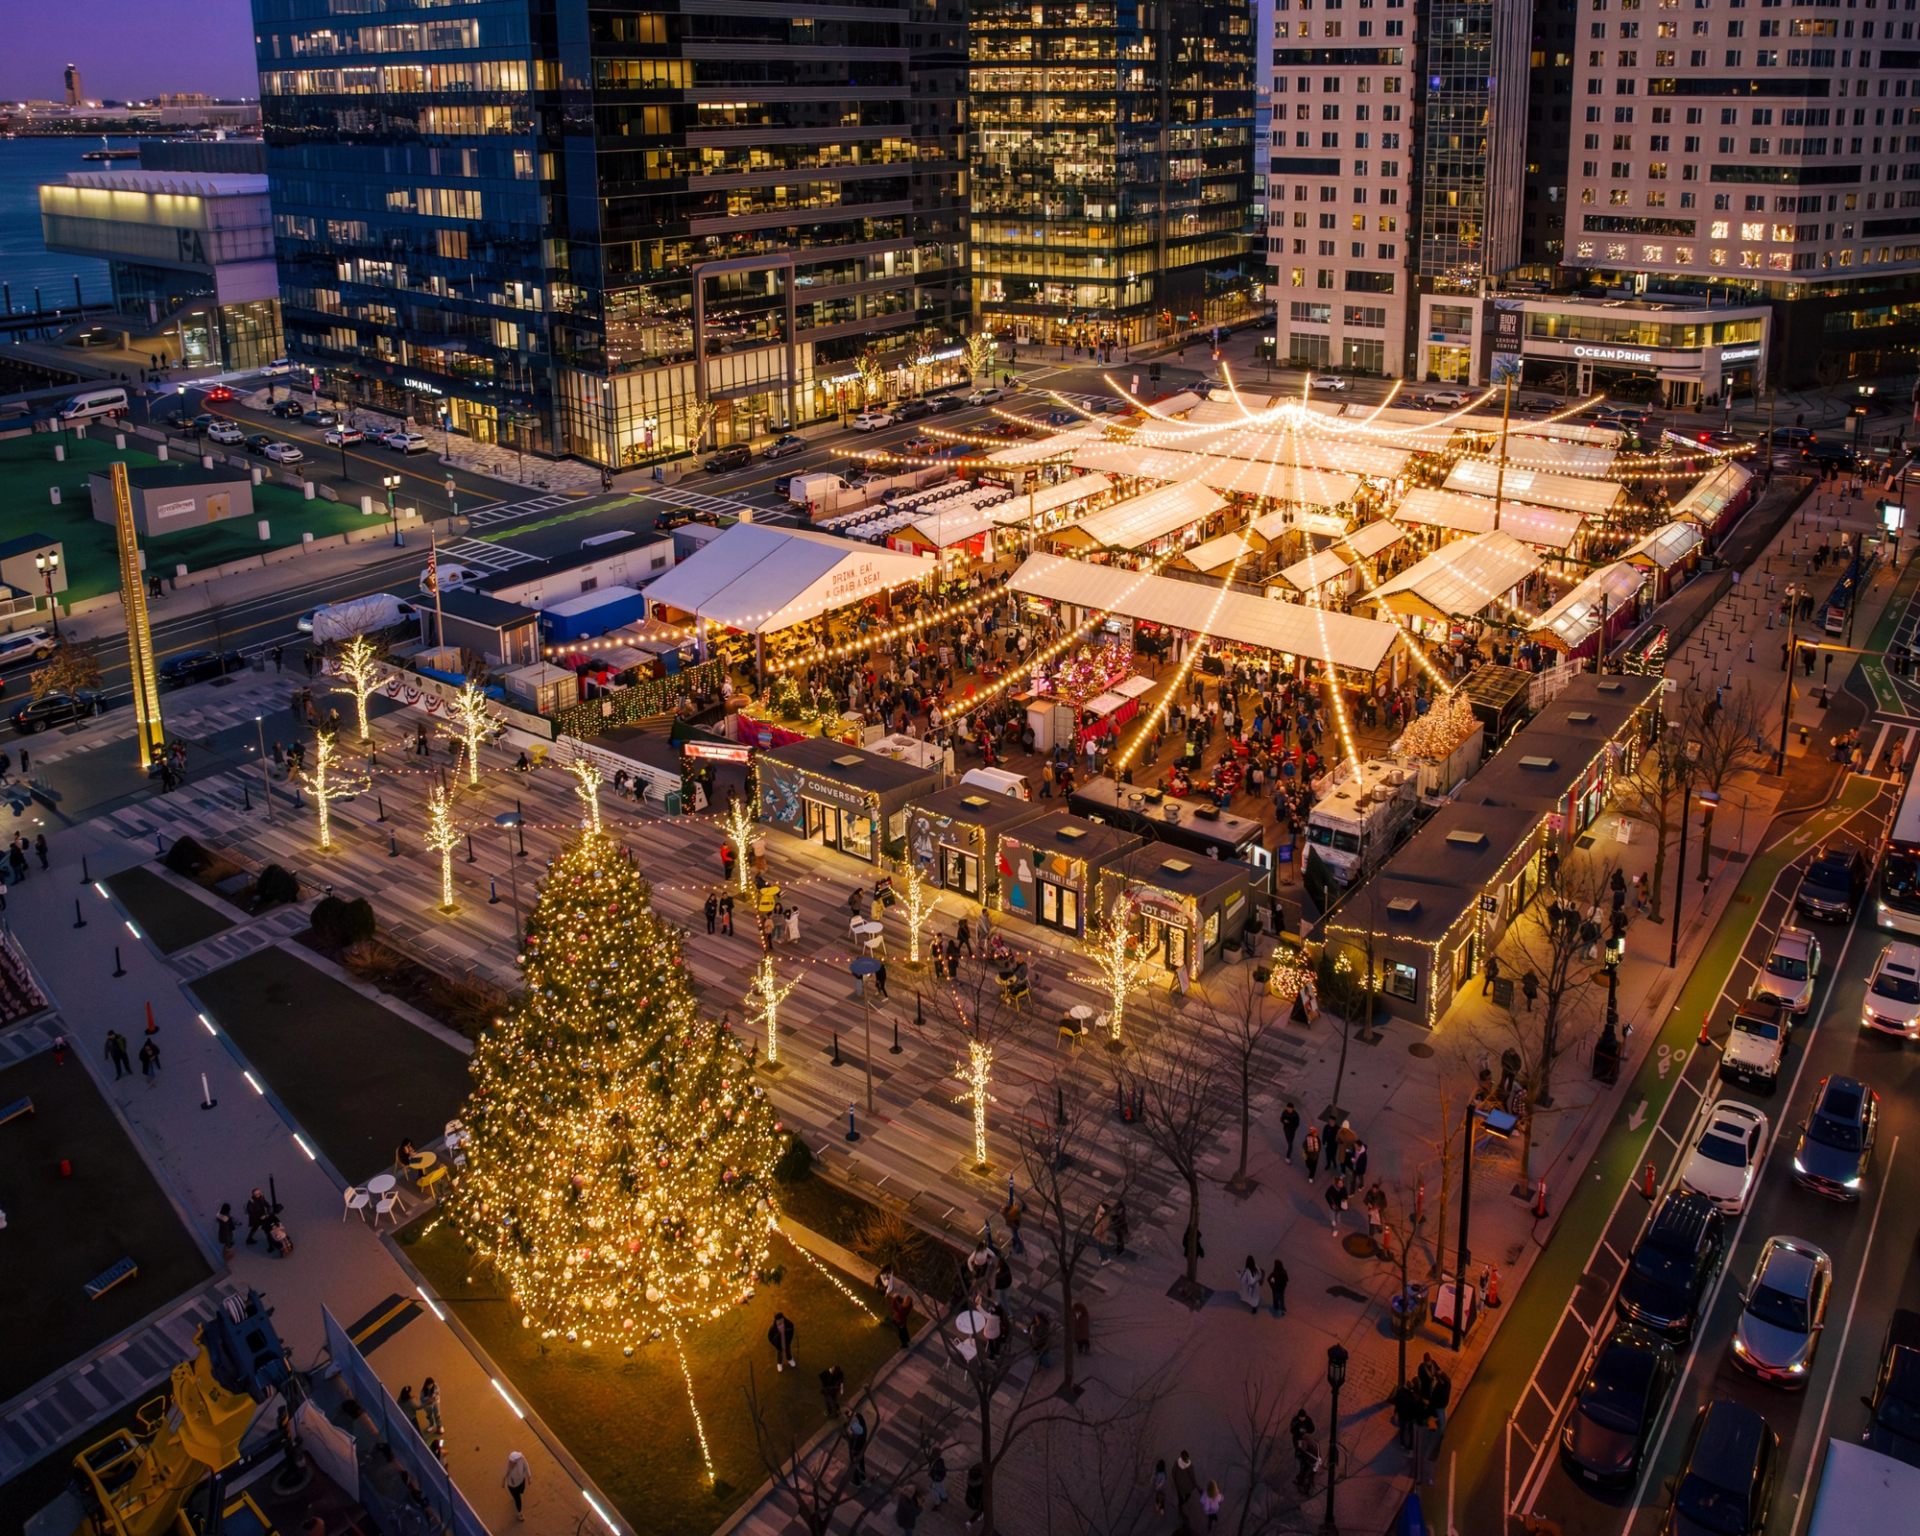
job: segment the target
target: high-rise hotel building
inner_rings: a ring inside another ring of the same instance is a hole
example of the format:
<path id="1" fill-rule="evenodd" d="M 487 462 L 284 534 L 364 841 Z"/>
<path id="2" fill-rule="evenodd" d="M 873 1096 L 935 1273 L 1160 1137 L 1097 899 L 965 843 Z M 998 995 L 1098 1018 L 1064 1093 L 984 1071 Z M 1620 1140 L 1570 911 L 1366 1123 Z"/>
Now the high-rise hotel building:
<path id="1" fill-rule="evenodd" d="M 1779 383 L 1806 385 L 1896 369 L 1920 346 L 1920 42 L 1912 0 L 1821 0 L 1817 5 L 1767 0 L 1580 0 L 1564 262 L 1594 280 L 1634 291 L 1706 296 L 1716 304 L 1769 303 L 1775 318 Z"/>
<path id="2" fill-rule="evenodd" d="M 904 389 L 954 371 L 966 312 L 963 0 L 882 0 L 792 7 L 791 0 L 662 0 L 645 7 L 560 0 L 252 0 L 288 349 L 350 397 L 532 450 L 624 468 L 836 413 L 868 348 Z"/>

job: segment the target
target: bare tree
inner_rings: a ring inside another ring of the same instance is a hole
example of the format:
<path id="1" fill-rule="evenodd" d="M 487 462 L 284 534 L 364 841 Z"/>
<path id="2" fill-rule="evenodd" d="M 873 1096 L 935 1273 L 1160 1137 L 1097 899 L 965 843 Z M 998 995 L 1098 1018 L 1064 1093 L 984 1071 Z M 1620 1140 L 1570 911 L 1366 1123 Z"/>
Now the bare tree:
<path id="1" fill-rule="evenodd" d="M 1692 776 L 1695 786 L 1713 796 L 1706 805 L 1700 839 L 1700 858 L 1697 878 L 1704 884 L 1708 879 L 1714 809 L 1720 795 L 1738 773 L 1762 760 L 1760 733 L 1764 713 L 1744 680 L 1736 689 L 1720 691 L 1718 698 L 1704 697 L 1684 721 L 1692 758 Z"/>
<path id="2" fill-rule="evenodd" d="M 1220 978 L 1206 989 L 1203 1000 L 1222 1053 L 1237 1081 L 1239 1106 L 1239 1157 L 1237 1171 L 1226 1187 L 1237 1195 L 1249 1195 L 1258 1185 L 1248 1174 L 1251 1104 L 1256 1062 L 1264 1045 L 1278 1027 L 1280 1016 L 1276 1002 L 1265 985 L 1254 980 L 1251 967 L 1241 966 L 1223 972 Z"/>
<path id="3" fill-rule="evenodd" d="M 1648 822 L 1655 832 L 1655 852 L 1649 910 L 1650 921 L 1660 922 L 1669 839 L 1677 834 L 1685 809 L 1691 772 L 1685 730 L 1679 727 L 1689 700 L 1685 691 L 1678 694 L 1677 720 L 1658 733 L 1636 762 L 1633 772 L 1614 781 L 1617 803 L 1629 818 Z"/>
<path id="4" fill-rule="evenodd" d="M 789 1411 L 778 1428 L 769 1421 L 769 1410 L 758 1394 L 756 1374 L 750 1369 L 745 1394 L 759 1457 L 778 1495 L 785 1495 L 808 1536 L 827 1536 L 843 1506 L 853 1506 L 852 1523 L 841 1527 L 840 1536 L 856 1536 L 876 1512 L 891 1511 L 895 1492 L 913 1480 L 930 1462 L 934 1449 L 946 1440 L 947 1418 L 919 1421 L 916 1449 L 890 1474 L 869 1474 L 856 1485 L 850 1444 L 841 1426 L 804 1444 L 798 1419 Z M 868 1419 L 868 1446 L 876 1444 L 883 1423 L 880 1404 L 867 1387 L 854 1398 L 850 1412 L 859 1412 Z"/>
<path id="5" fill-rule="evenodd" d="M 97 642 L 77 643 L 69 637 L 61 640 L 44 665 L 30 673 L 31 698 L 36 702 L 55 690 L 70 693 L 85 689 L 98 691 L 103 684 Z"/>

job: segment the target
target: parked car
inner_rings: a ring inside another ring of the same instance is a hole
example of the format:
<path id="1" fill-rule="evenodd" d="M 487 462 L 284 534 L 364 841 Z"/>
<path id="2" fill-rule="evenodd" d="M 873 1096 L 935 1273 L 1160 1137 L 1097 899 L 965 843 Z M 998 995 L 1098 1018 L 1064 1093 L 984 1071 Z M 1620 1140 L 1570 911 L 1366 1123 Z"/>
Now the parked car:
<path id="1" fill-rule="evenodd" d="M 806 450 L 808 444 L 805 438 L 791 433 L 779 438 L 763 452 L 763 458 L 770 460 L 776 460 L 800 454 Z"/>
<path id="2" fill-rule="evenodd" d="M 207 650 L 197 650 L 173 657 L 162 663 L 158 672 L 158 680 L 164 688 L 177 688 L 244 670 L 247 662 L 238 650 L 223 653 Z"/>
<path id="3" fill-rule="evenodd" d="M 989 405 L 997 402 L 1005 397 L 1005 390 L 989 386 L 974 391 L 964 397 L 964 403 L 973 406 Z"/>
<path id="4" fill-rule="evenodd" d="M 1819 1083 L 1792 1157 L 1795 1181 L 1829 1198 L 1845 1202 L 1857 1202 L 1870 1163 L 1877 1130 L 1878 1094 L 1870 1087 L 1853 1078 L 1836 1074 Z"/>
<path id="5" fill-rule="evenodd" d="M 1826 1252 L 1803 1239 L 1775 1235 L 1765 1242 L 1745 1294 L 1732 1346 L 1734 1365 L 1760 1378 L 1790 1388 L 1804 1386 L 1820 1339 L 1832 1283 L 1832 1261 Z"/>
<path id="6" fill-rule="evenodd" d="M 13 711 L 10 718 L 16 732 L 23 735 L 31 734 L 97 714 L 100 706 L 100 695 L 95 689 L 52 692 Z"/>
<path id="7" fill-rule="evenodd" d="M 1851 920 L 1866 890 L 1870 873 L 1868 862 L 1861 850 L 1851 844 L 1835 842 L 1817 849 L 1794 896 L 1794 910 L 1805 916 L 1822 920 L 1846 922 Z"/>
<path id="8" fill-rule="evenodd" d="M 933 414 L 942 414 L 960 409 L 965 402 L 959 395 L 945 395 L 930 399 L 928 403 Z"/>
<path id="9" fill-rule="evenodd" d="M 1324 375 L 1311 378 L 1311 389 L 1335 392 L 1343 392 L 1349 389 L 1349 381 L 1341 376 L 1333 375 Z"/>
<path id="10" fill-rule="evenodd" d="M 1699 1408 L 1678 1474 L 1671 1482 L 1672 1500 L 1663 1529 L 1664 1536 L 1761 1536 L 1770 1510 L 1780 1453 L 1778 1436 L 1755 1410 L 1729 1400 L 1717 1399 Z"/>
<path id="11" fill-rule="evenodd" d="M 1816 441 L 1818 436 L 1811 430 L 1801 427 L 1777 427 L 1772 430 L 1771 440 L 1774 445 L 1790 447 L 1803 450 Z"/>
<path id="12" fill-rule="evenodd" d="M 438 589 L 443 592 L 461 589 L 480 578 L 484 573 L 477 568 L 444 561 L 437 565 Z M 423 593 L 434 591 L 428 568 L 423 567 L 419 573 L 418 590 Z"/>
<path id="13" fill-rule="evenodd" d="M 1670 1339 L 1683 1340 L 1691 1336 L 1706 1289 L 1724 1256 L 1725 1220 L 1713 1202 L 1698 1194 L 1675 1191 L 1664 1195 L 1631 1254 L 1615 1303 L 1623 1315 Z"/>
<path id="14" fill-rule="evenodd" d="M 363 442 L 365 436 L 359 429 L 349 426 L 336 426 L 323 434 L 323 442 L 328 446 L 338 447 Z"/>
<path id="15" fill-rule="evenodd" d="M 1775 1000 L 1796 1017 L 1804 1017 L 1810 1008 L 1820 964 L 1819 943 L 1808 930 L 1785 925 L 1778 932 L 1752 989 L 1753 998 Z"/>
<path id="16" fill-rule="evenodd" d="M 54 638 L 43 629 L 36 627 L 0 635 L 0 666 L 26 660 L 40 661 L 52 655 L 57 646 Z"/>
<path id="17" fill-rule="evenodd" d="M 293 369 L 289 360 L 283 357 L 271 361 L 263 366 L 260 371 L 263 376 L 274 377 L 290 375 Z"/>
<path id="18" fill-rule="evenodd" d="M 1631 1322 L 1618 1322 L 1595 1355 L 1562 1434 L 1561 1453 L 1566 1472 L 1580 1482 L 1613 1487 L 1631 1486 L 1639 1473 L 1648 1438 L 1663 1413 L 1676 1376 L 1673 1347 L 1653 1333 Z"/>
<path id="19" fill-rule="evenodd" d="M 314 426 L 327 427 L 334 425 L 339 418 L 331 408 L 317 407 L 306 410 L 299 418 L 306 424 Z"/>
<path id="20" fill-rule="evenodd" d="M 1903 1308 L 1893 1311 L 1884 1341 L 1872 1397 L 1863 1399 L 1871 1414 L 1863 1442 L 1872 1450 L 1911 1465 L 1920 1466 L 1920 1313 Z"/>
<path id="21" fill-rule="evenodd" d="M 1761 1111 L 1734 1100 L 1722 1099 L 1712 1107 L 1703 1130 L 1682 1164 L 1679 1176 L 1680 1187 L 1711 1200 L 1725 1215 L 1736 1216 L 1743 1212 L 1754 1186 L 1767 1145 L 1768 1119 Z"/>
<path id="22" fill-rule="evenodd" d="M 1920 945 L 1902 941 L 1890 944 L 1883 949 L 1870 974 L 1863 1010 L 1863 1024 L 1867 1027 L 1909 1039 L 1920 1039 Z"/>
<path id="23" fill-rule="evenodd" d="M 180 432 L 189 432 L 194 430 L 195 416 L 183 410 L 177 410 L 167 414 L 164 419 L 167 425 Z"/>
<path id="24" fill-rule="evenodd" d="M 243 446 L 248 453 L 261 456 L 275 440 L 266 434 L 257 434 L 245 436 Z"/>
<path id="25" fill-rule="evenodd" d="M 1776 1089 L 1783 1066 L 1791 1031 L 1788 1015 L 1768 999 L 1755 999 L 1739 1006 L 1733 1018 L 1718 1072 L 1721 1078 L 1769 1095 Z"/>
<path id="26" fill-rule="evenodd" d="M 727 472 L 747 467 L 751 464 L 753 456 L 750 448 L 742 443 L 722 448 L 706 460 L 703 467 L 706 472 L 713 473 Z"/>
<path id="27" fill-rule="evenodd" d="M 263 451 L 264 456 L 271 461 L 283 464 L 294 464 L 304 460 L 304 452 L 296 445 L 283 441 L 269 444 Z"/>
<path id="28" fill-rule="evenodd" d="M 406 454 L 424 453 L 430 451 L 427 439 L 419 433 L 405 430 L 399 430 L 386 435 L 382 440 L 389 450 Z"/>
<path id="29" fill-rule="evenodd" d="M 896 403 L 891 413 L 896 421 L 904 422 L 920 419 L 932 414 L 932 405 L 924 400 L 912 399 Z"/>
<path id="30" fill-rule="evenodd" d="M 1471 397 L 1462 391 L 1440 391 L 1427 393 L 1420 397 L 1420 404 L 1428 408 L 1447 409 L 1457 409 L 1467 406 Z"/>
<path id="31" fill-rule="evenodd" d="M 895 418 L 886 411 L 875 410 L 863 412 L 853 418 L 850 424 L 852 430 L 860 432 L 870 432 L 891 425 Z"/>
<path id="32" fill-rule="evenodd" d="M 240 444 L 245 441 L 245 434 L 238 425 L 229 421 L 222 421 L 209 428 L 206 434 L 210 441 L 229 446 Z"/>
<path id="33" fill-rule="evenodd" d="M 306 409 L 291 397 L 274 403 L 270 408 L 270 413 L 273 417 L 281 419 L 300 419 Z"/>

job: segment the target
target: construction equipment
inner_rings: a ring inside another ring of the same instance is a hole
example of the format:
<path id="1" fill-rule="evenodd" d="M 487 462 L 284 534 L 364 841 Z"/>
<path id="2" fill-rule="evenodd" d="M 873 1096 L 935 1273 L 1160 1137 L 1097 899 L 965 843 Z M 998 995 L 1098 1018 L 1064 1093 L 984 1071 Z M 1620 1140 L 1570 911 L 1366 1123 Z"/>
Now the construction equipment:
<path id="1" fill-rule="evenodd" d="M 198 1536 L 182 1509 L 190 1495 L 208 1475 L 217 1478 L 241 1461 L 240 1445 L 263 1403 L 294 1385 L 291 1363 L 257 1291 L 224 1298 L 221 1310 L 200 1329 L 198 1357 L 173 1368 L 170 1396 L 155 1399 L 138 1410 L 139 1430 L 119 1429 L 75 1456 L 76 1487 L 91 1510 L 73 1536 Z M 216 1486 L 213 1509 L 223 1505 Z"/>

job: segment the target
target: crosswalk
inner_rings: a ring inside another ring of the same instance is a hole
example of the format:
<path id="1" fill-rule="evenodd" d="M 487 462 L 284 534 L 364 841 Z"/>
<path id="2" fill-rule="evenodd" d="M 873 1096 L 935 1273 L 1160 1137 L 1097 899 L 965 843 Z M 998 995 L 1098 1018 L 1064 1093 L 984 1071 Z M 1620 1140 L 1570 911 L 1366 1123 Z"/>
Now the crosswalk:
<path id="1" fill-rule="evenodd" d="M 717 497 L 675 486 L 663 486 L 651 489 L 646 494 L 652 499 L 689 510 L 737 518 L 746 512 L 759 521 L 771 520 L 770 516 L 762 509 L 740 501 Z"/>
<path id="2" fill-rule="evenodd" d="M 485 528 L 535 517 L 573 504 L 575 498 L 557 494 L 547 494 L 518 502 L 493 505 L 468 515 L 469 528 Z"/>
<path id="3" fill-rule="evenodd" d="M 492 573 L 501 573 L 519 566 L 541 563 L 541 557 L 495 542 L 461 538 L 439 545 L 439 557 L 443 563 L 473 567 Z"/>

